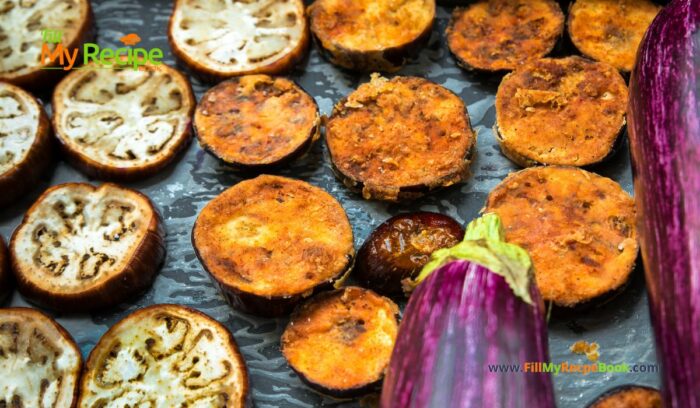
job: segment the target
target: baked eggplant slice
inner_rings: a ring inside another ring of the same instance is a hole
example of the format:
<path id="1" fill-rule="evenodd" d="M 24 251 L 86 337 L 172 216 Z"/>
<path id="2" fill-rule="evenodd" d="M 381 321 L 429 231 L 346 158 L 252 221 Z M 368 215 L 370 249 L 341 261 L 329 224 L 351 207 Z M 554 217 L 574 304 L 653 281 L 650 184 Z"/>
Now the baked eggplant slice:
<path id="1" fill-rule="evenodd" d="M 576 48 L 584 55 L 593 59 L 607 63 L 624 72 L 630 72 L 634 65 L 638 47 L 645 32 L 662 7 L 649 0 L 576 0 L 570 7 L 567 25 L 569 35 Z"/>
<path id="2" fill-rule="evenodd" d="M 235 1 L 199 0 L 176 0 L 169 24 L 168 37 L 174 55 L 186 65 L 192 72 L 208 81 L 215 81 L 246 74 L 278 74 L 291 70 L 306 54 L 309 42 L 308 28 L 304 12 L 303 0 L 257 0 Z"/>
<path id="3" fill-rule="evenodd" d="M 496 124 L 494 132 L 505 155 L 518 164 L 524 167 L 540 164 L 579 166 L 594 165 L 610 156 L 618 138 L 624 129 L 628 92 L 624 79 L 616 69 L 608 64 L 591 61 L 575 56 L 560 59 L 542 59 L 530 62 L 503 78 L 496 95 Z"/>
<path id="4" fill-rule="evenodd" d="M 43 107 L 35 97 L 20 88 L 4 82 L 0 82 L 0 192 L 0 207 L 11 203 L 34 187 L 40 178 L 50 166 L 52 157 L 51 126 Z"/>
<path id="5" fill-rule="evenodd" d="M 191 119 L 195 106 L 195 101 L 190 84 L 186 77 L 171 67 L 162 64 L 157 66 L 149 66 L 149 70 L 94 70 L 88 69 L 74 71 L 58 84 L 53 95 L 53 122 L 54 130 L 68 160 L 72 165 L 91 177 L 113 179 L 140 179 L 154 174 L 174 160 L 178 152 L 185 148 L 191 137 Z"/>
<path id="6" fill-rule="evenodd" d="M 274 78 L 266 75 L 248 75 L 223 82 L 209 90 L 202 98 L 196 110 L 194 121 L 197 136 L 202 147 L 227 163 L 237 167 L 257 169 L 282 165 L 305 153 L 320 136 L 320 116 L 314 99 L 292 81 L 288 79 L 279 77 Z"/>
<path id="7" fill-rule="evenodd" d="M 4 239 L 0 235 L 0 304 L 2 304 L 11 292 L 12 286 L 11 272 L 10 270 L 9 257 Z"/>
<path id="8" fill-rule="evenodd" d="M 432 190 L 462 182 L 468 177 L 470 160 L 475 146 L 476 135 L 471 126 L 465 105 L 459 97 L 447 89 L 425 79 L 414 77 L 395 77 L 390 80 L 374 74 L 370 82 L 363 84 L 355 91 L 335 105 L 331 116 L 326 125 L 326 138 L 335 172 L 344 184 L 351 189 L 361 191 L 364 198 L 394 201 L 419 197 Z"/>
<path id="9" fill-rule="evenodd" d="M 51 61 L 42 57 L 42 49 L 45 43 L 50 55 L 55 54 L 57 45 L 54 41 L 59 41 L 65 53 L 74 57 L 77 64 L 81 61 L 82 45 L 94 37 L 93 17 L 89 0 L 66 0 L 62 1 L 40 0 L 31 1 L 17 0 L 4 0 L 0 6 L 0 81 L 6 81 L 22 87 L 39 89 L 60 77 L 62 70 L 42 69 L 46 67 L 58 68 L 58 56 Z M 78 50 L 76 56 L 72 53 Z"/>
<path id="10" fill-rule="evenodd" d="M 613 180 L 573 167 L 550 166 L 530 168 L 511 174 L 489 194 L 485 210 L 499 215 L 505 228 L 507 241 L 523 247 L 530 253 L 534 266 L 536 283 L 544 300 L 562 308 L 582 307 L 594 304 L 615 294 L 628 282 L 636 260 L 638 251 L 637 231 L 635 221 L 636 212 L 633 199 Z"/>
<path id="11" fill-rule="evenodd" d="M 397 215 L 384 222 L 372 232 L 358 252 L 357 260 L 352 276 L 363 285 L 383 295 L 390 296 L 403 293 L 402 282 L 406 279 L 413 279 L 430 259 L 430 255 L 436 250 L 453 246 L 460 242 L 464 237 L 465 230 L 459 223 L 449 216 L 430 212 L 417 212 Z"/>
<path id="12" fill-rule="evenodd" d="M 0 374 L 0 407 L 24 407 L 59 408 L 74 407 L 78 398 L 78 388 L 82 365 L 82 359 L 80 351 L 70 334 L 50 317 L 37 310 L 28 308 L 1 308 L 0 313 Z"/>
<path id="13" fill-rule="evenodd" d="M 398 330 L 398 306 L 390 300 L 369 290 L 357 287 L 346 287 L 333 291 L 321 293 L 302 305 L 296 310 L 282 336 L 281 342 L 283 355 L 293 370 L 312 388 L 322 393 L 339 398 L 353 397 L 372 391 L 379 386 L 389 363 Z"/>
<path id="14" fill-rule="evenodd" d="M 624 385 L 608 390 L 586 407 L 589 408 L 663 408 L 662 400 L 660 392 L 656 389 L 644 386 L 630 385 Z"/>
<path id="15" fill-rule="evenodd" d="M 199 311 L 179 305 L 155 305 L 135 311 L 117 323 L 104 334 L 88 357 L 84 374 L 80 384 L 79 408 L 163 407 L 225 407 L 236 408 L 249 406 L 249 383 L 245 362 L 231 333 L 220 323 Z"/>
<path id="16" fill-rule="evenodd" d="M 323 190 L 302 181 L 276 176 L 263 175 L 244 181 L 226 190 L 205 206 L 195 222 L 192 235 L 195 251 L 200 261 L 233 307 L 244 312 L 266 316 L 277 316 L 288 314 L 302 300 L 317 291 L 340 285 L 353 265 L 354 255 L 352 230 L 345 211 L 335 199 Z"/>
<path id="17" fill-rule="evenodd" d="M 525 62 L 543 57 L 552 51 L 564 31 L 564 15 L 557 2 L 550 0 L 482 0 L 454 10 L 446 31 L 447 45 L 460 66 L 466 69 L 492 72 L 515 69 Z"/>
<path id="18" fill-rule="evenodd" d="M 62 311 L 88 311 L 115 305 L 145 290 L 149 287 L 165 257 L 164 231 L 157 211 L 147 197 L 136 191 L 111 184 L 104 184 L 98 187 L 83 183 L 68 183 L 49 188 L 31 207 L 14 233 L 10 245 L 11 264 L 20 293 L 35 304 Z"/>
<path id="19" fill-rule="evenodd" d="M 394 72 L 400 69 L 409 59 L 414 58 L 430 38 L 436 13 L 435 0 L 405 0 L 398 2 L 391 0 L 315 0 L 307 9 L 312 35 L 321 52 L 331 63 L 350 70 L 370 72 L 378 71 L 385 72 Z"/>

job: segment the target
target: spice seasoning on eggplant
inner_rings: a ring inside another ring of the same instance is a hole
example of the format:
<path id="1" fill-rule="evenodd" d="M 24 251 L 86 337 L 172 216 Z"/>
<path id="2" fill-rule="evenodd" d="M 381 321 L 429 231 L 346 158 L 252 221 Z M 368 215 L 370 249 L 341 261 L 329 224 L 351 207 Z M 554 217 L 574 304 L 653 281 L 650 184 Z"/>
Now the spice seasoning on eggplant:
<path id="1" fill-rule="evenodd" d="M 624 385 L 612 389 L 605 392 L 589 405 L 586 408 L 663 408 L 662 400 L 660 392 L 656 389 L 644 386 L 628 385 Z"/>

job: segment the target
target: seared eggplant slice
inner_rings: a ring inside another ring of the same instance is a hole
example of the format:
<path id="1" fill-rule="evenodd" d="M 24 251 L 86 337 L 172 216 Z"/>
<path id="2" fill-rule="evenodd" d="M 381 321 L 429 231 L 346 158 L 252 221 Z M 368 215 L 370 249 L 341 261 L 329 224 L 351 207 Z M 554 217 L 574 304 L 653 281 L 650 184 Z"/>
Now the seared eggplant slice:
<path id="1" fill-rule="evenodd" d="M 49 188 L 29 209 L 19 227 L 15 230 L 10 245 L 11 260 L 19 291 L 29 300 L 42 306 L 63 311 L 86 311 L 115 305 L 138 293 L 145 291 L 150 285 L 165 257 L 164 231 L 158 213 L 148 198 L 139 192 L 112 184 L 104 184 L 98 187 L 83 183 L 68 183 Z"/>
<path id="2" fill-rule="evenodd" d="M 220 323 L 199 311 L 179 305 L 154 305 L 134 312 L 117 323 L 104 334 L 90 354 L 80 385 L 79 408 L 166 407 L 225 407 L 236 408 L 249 406 L 249 383 L 245 362 L 231 333 Z"/>
<path id="3" fill-rule="evenodd" d="M 315 0 L 308 8 L 311 32 L 322 54 L 328 58 L 331 63 L 350 70 L 370 72 L 375 71 L 394 72 L 400 69 L 409 59 L 414 58 L 429 40 L 436 12 L 435 0 L 406 0 L 399 2 L 391 0 Z"/>
<path id="4" fill-rule="evenodd" d="M 464 238 L 464 228 L 456 221 L 450 217 L 445 215 L 427 212 L 417 212 L 398 215 L 387 220 L 371 233 L 359 251 L 353 275 L 357 280 L 367 287 L 381 294 L 388 296 L 402 294 L 402 282 L 406 279 L 414 279 L 430 258 L 431 253 L 438 249 L 452 247 Z"/>
<path id="5" fill-rule="evenodd" d="M 308 29 L 302 0 L 259 0 L 237 1 L 197 0 L 176 0 L 169 24 L 168 36 L 174 55 L 186 65 L 196 74 L 206 80 L 215 81 L 246 74 L 279 74 L 290 70 L 305 56 L 309 41 Z"/>
<path id="6" fill-rule="evenodd" d="M 614 181 L 577 168 L 553 166 L 528 168 L 511 174 L 489 194 L 485 210 L 499 215 L 506 230 L 506 240 L 522 247 L 530 253 L 534 265 L 536 282 L 544 300 L 561 307 L 587 306 L 618 292 L 628 281 L 637 257 L 638 250 L 637 231 L 635 221 L 636 212 L 633 199 Z"/>
<path id="7" fill-rule="evenodd" d="M 564 15 L 557 2 L 550 0 L 482 0 L 463 8 L 456 8 L 453 12 L 446 34 L 448 47 L 462 68 L 494 72 L 515 69 L 525 62 L 543 57 L 551 52 L 563 32 L 564 26 Z"/>
<path id="8" fill-rule="evenodd" d="M 320 116 L 314 99 L 289 79 L 279 77 L 275 78 L 265 75 L 249 75 L 223 82 L 210 89 L 202 98 L 197 108 L 194 121 L 198 139 L 203 147 L 228 164 L 245 168 L 257 168 L 281 165 L 305 153 L 320 136 Z"/>
<path id="9" fill-rule="evenodd" d="M 89 0 L 39 1 L 5 0 L 0 6 L 0 81 L 6 81 L 22 87 L 39 89 L 58 79 L 64 71 L 57 69 L 42 69 L 46 67 L 58 68 L 59 61 L 67 62 L 63 56 L 59 59 L 56 54 L 54 60 L 42 59 L 42 49 L 46 43 L 50 56 L 56 52 L 56 41 L 61 43 L 66 53 L 79 65 L 83 44 L 94 37 L 92 12 Z"/>
<path id="10" fill-rule="evenodd" d="M 50 122 L 42 106 L 36 98 L 20 88 L 0 81 L 0 193 L 0 206 L 10 204 L 33 187 L 51 164 L 52 154 Z"/>
<path id="11" fill-rule="evenodd" d="M 80 351 L 70 334 L 50 317 L 37 310 L 28 308 L 5 308 L 0 310 L 0 376 L 0 407 L 22 407 L 59 408 L 74 407 L 77 401 L 79 380 L 82 367 L 82 359 Z"/>
<path id="12" fill-rule="evenodd" d="M 396 77 L 390 80 L 374 74 L 370 82 L 364 84 L 336 105 L 326 125 L 326 139 L 336 174 L 348 188 L 361 191 L 364 198 L 394 201 L 419 197 L 432 190 L 461 182 L 468 177 L 470 160 L 477 136 L 471 127 L 465 105 L 459 97 L 447 89 L 425 79 L 414 77 Z"/>
<path id="13" fill-rule="evenodd" d="M 660 392 L 656 389 L 644 386 L 628 385 L 624 385 L 607 391 L 600 396 L 587 407 L 590 408 L 663 408 L 662 400 Z"/>
<path id="14" fill-rule="evenodd" d="M 4 239 L 0 235 L 0 303 L 1 305 L 10 293 L 12 288 L 11 284 L 12 282 L 9 261 L 9 257 Z"/>
<path id="15" fill-rule="evenodd" d="M 197 219 L 192 234 L 194 248 L 198 258 L 220 288 L 223 294 L 233 307 L 245 312 L 265 316 L 278 316 L 290 313 L 299 301 L 318 291 L 341 283 L 353 265 L 354 254 L 352 230 L 345 211 L 335 199 L 323 190 L 302 181 L 276 176 L 263 175 L 244 181 L 226 190 L 204 207 Z"/>
<path id="16" fill-rule="evenodd" d="M 174 160 L 177 153 L 187 146 L 191 135 L 191 119 L 195 106 L 195 100 L 188 79 L 175 69 L 162 65 L 150 66 L 148 70 L 109 70 L 89 69 L 74 71 L 57 86 L 53 95 L 53 120 L 54 130 L 70 163 L 91 177 L 116 179 L 139 179 L 152 175 Z"/>
<path id="17" fill-rule="evenodd" d="M 569 35 L 574 45 L 583 55 L 609 64 L 621 71 L 627 72 L 631 71 L 634 65 L 638 47 L 645 32 L 662 7 L 649 0 L 577 0 L 571 5 L 567 24 Z"/>
<path id="18" fill-rule="evenodd" d="M 496 114 L 497 122 L 494 131 L 504 154 L 518 164 L 524 167 L 540 164 L 583 166 L 599 163 L 610 155 L 624 127 L 628 93 L 624 78 L 612 66 L 575 56 L 559 59 L 543 59 L 531 62 L 506 76 L 500 84 L 496 97 Z"/>
<path id="19" fill-rule="evenodd" d="M 291 367 L 306 384 L 320 392 L 332 396 L 341 398 L 357 396 L 374 390 L 380 383 L 388 366 L 398 330 L 398 306 L 391 301 L 369 290 L 356 287 L 345 287 L 334 291 L 321 293 L 299 307 L 293 315 L 281 338 L 282 352 Z"/>

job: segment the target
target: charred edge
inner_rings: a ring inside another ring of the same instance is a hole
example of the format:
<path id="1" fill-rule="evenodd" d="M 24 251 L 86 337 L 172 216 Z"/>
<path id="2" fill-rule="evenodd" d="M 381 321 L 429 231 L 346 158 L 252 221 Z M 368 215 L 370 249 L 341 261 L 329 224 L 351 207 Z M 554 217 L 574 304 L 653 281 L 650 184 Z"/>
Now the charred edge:
<path id="1" fill-rule="evenodd" d="M 5 301 L 11 292 L 12 286 L 12 279 L 10 269 L 9 256 L 5 242 L 1 236 L 0 238 L 0 305 Z"/>
<path id="2" fill-rule="evenodd" d="M 598 404 L 605 401 L 606 399 L 616 395 L 622 393 L 630 391 L 641 390 L 654 392 L 658 393 L 660 391 L 655 388 L 643 385 L 627 384 L 609 389 L 601 394 L 586 406 L 586 408 L 594 408 Z"/>

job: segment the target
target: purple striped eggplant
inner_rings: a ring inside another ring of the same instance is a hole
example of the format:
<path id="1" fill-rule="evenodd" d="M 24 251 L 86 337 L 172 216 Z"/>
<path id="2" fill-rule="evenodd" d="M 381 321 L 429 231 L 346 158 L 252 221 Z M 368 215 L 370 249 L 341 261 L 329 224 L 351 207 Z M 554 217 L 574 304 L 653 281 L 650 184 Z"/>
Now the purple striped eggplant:
<path id="1" fill-rule="evenodd" d="M 526 251 L 519 247 L 505 242 L 500 219 L 496 214 L 487 214 L 469 224 L 464 241 L 451 248 L 436 251 L 415 281 L 407 283 L 415 287 L 405 311 L 382 391 L 381 408 L 439 407 L 444 408 L 506 408 L 529 407 L 549 408 L 555 406 L 551 377 L 548 373 L 534 372 L 540 365 L 530 363 L 549 362 L 546 324 L 543 303 L 534 283 L 531 261 Z"/>
<path id="2" fill-rule="evenodd" d="M 639 48 L 636 67 L 631 77 L 628 116 L 639 230 L 651 311 L 656 336 L 657 354 L 662 361 L 664 407 L 669 408 L 700 408 L 700 116 L 700 84 L 696 75 L 700 69 L 700 0 L 674 0 L 661 11 L 649 28 Z"/>

